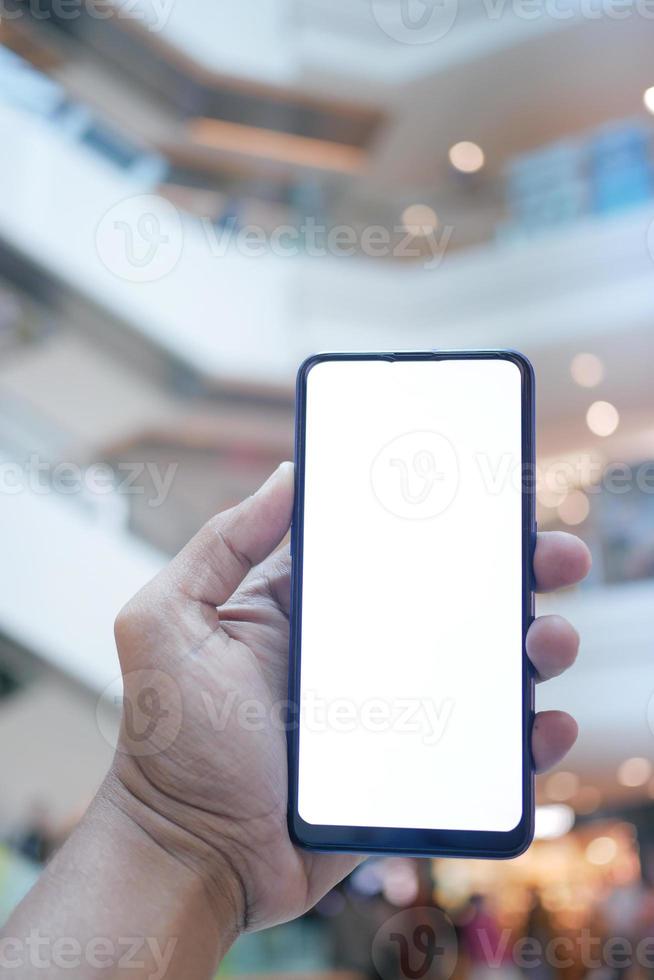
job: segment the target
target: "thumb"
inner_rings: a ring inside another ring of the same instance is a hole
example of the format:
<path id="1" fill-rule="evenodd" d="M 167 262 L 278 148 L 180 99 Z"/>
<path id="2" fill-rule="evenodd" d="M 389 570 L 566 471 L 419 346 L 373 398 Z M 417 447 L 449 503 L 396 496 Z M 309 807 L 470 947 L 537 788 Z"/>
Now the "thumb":
<path id="1" fill-rule="evenodd" d="M 293 502 L 293 463 L 284 461 L 257 492 L 236 506 L 211 518 L 173 560 L 166 573 L 170 583 L 189 598 L 216 606 L 226 602 L 253 566 L 264 560 L 279 544 L 289 529 Z"/>

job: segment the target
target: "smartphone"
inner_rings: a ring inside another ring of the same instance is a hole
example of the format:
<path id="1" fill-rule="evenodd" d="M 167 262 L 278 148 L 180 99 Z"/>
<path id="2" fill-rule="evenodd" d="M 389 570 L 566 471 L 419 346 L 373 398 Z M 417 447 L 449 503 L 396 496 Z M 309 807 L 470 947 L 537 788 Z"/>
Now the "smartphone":
<path id="1" fill-rule="evenodd" d="M 292 556 L 289 718 L 289 831 L 298 846 L 324 851 L 507 858 L 525 851 L 533 836 L 533 769 L 530 744 L 534 697 L 533 677 L 525 650 L 526 631 L 533 617 L 532 562 L 534 543 L 534 378 L 528 359 L 512 350 L 320 353 L 302 363 L 297 380 L 295 504 L 292 525 Z"/>

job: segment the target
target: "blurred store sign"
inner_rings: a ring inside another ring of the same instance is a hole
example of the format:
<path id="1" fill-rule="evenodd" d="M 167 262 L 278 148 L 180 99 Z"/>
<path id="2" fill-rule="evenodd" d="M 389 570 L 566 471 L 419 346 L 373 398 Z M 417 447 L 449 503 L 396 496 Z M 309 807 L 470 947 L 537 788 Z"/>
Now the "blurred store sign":
<path id="1" fill-rule="evenodd" d="M 654 197 L 654 165 L 652 161 L 652 149 L 654 142 L 654 127 L 637 119 L 617 121 L 575 139 L 550 145 L 514 158 L 507 167 L 507 196 L 511 220 L 502 230 L 502 235 L 520 237 L 575 222 L 587 214 L 607 214 L 644 204 Z"/>

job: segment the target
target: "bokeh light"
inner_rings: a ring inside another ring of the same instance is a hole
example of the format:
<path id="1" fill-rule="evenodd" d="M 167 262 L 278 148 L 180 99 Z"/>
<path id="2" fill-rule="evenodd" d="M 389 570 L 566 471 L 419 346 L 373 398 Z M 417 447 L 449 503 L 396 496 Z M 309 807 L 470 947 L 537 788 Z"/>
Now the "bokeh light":
<path id="1" fill-rule="evenodd" d="M 648 759 L 641 757 L 632 757 L 624 761 L 618 769 L 617 777 L 620 784 L 627 787 L 635 787 L 643 785 L 648 782 L 652 774 L 652 765 Z"/>
<path id="2" fill-rule="evenodd" d="M 590 841 L 586 848 L 585 854 L 587 859 L 591 864 L 598 865 L 602 865 L 610 863 L 615 857 L 618 849 L 616 841 L 613 837 L 605 836 L 599 836 Z"/>
<path id="3" fill-rule="evenodd" d="M 593 434 L 603 437 L 611 436 L 619 426 L 619 413 L 615 406 L 609 402 L 600 400 L 593 403 L 589 408 L 586 414 L 586 419 L 588 427 Z"/>
<path id="4" fill-rule="evenodd" d="M 575 773 L 568 771 L 562 770 L 552 774 L 547 780 L 545 785 L 546 793 L 551 800 L 561 802 L 569 799 L 574 796 L 578 789 L 579 785 L 579 778 Z"/>
<path id="5" fill-rule="evenodd" d="M 435 211 L 429 205 L 416 203 L 406 207 L 402 213 L 401 218 L 402 224 L 407 231 L 415 237 L 424 236 L 428 235 L 434 231 L 438 225 L 438 217 Z"/>
<path id="6" fill-rule="evenodd" d="M 582 387 L 591 388 L 596 386 L 604 379 L 604 366 L 600 358 L 591 353 L 579 353 L 571 360 L 570 371 L 574 381 Z"/>
<path id="7" fill-rule="evenodd" d="M 473 173 L 477 172 L 484 166 L 485 160 L 485 156 L 483 150 L 476 143 L 469 141 L 462 141 L 453 145 L 450 149 L 448 154 L 451 165 L 460 172 L 465 173 Z"/>
<path id="8" fill-rule="evenodd" d="M 587 518 L 590 510 L 590 504 L 587 496 L 582 490 L 572 490 L 559 505 L 557 511 L 559 516 L 564 523 L 573 526 L 580 524 Z"/>

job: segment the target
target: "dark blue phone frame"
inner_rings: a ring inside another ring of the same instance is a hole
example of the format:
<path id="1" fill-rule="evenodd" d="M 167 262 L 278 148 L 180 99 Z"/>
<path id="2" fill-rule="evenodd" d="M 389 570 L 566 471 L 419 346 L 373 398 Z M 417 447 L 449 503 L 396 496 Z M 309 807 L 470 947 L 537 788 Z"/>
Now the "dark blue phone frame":
<path id="1" fill-rule="evenodd" d="M 534 713 L 534 673 L 526 653 L 526 634 L 534 614 L 533 559 L 536 537 L 534 502 L 535 461 L 534 396 L 535 386 L 533 368 L 525 356 L 513 350 L 435 350 L 425 351 L 319 353 L 307 358 L 298 370 L 296 391 L 295 466 L 295 497 L 291 533 L 291 552 L 292 556 L 289 675 L 288 762 L 288 823 L 290 836 L 296 845 L 309 850 L 336 852 L 370 853 L 498 859 L 515 857 L 527 849 L 533 838 L 534 812 L 534 769 L 531 748 L 531 735 Z M 300 701 L 302 576 L 307 380 L 312 367 L 323 361 L 360 360 L 446 360 L 508 359 L 519 368 L 522 380 L 522 613 L 523 629 L 522 652 L 522 679 L 523 803 L 522 818 L 515 828 L 508 832 L 437 829 L 334 826 L 308 824 L 298 814 L 299 705 Z"/>

